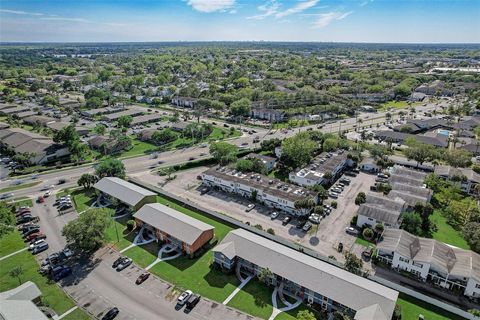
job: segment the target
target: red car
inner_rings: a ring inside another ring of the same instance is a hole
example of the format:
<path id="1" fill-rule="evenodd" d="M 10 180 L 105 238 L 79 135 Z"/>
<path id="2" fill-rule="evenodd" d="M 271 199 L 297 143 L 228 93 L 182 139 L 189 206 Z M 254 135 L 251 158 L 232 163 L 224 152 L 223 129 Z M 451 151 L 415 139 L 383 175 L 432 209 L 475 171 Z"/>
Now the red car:
<path id="1" fill-rule="evenodd" d="M 24 212 L 29 212 L 31 211 L 30 208 L 25 208 L 17 210 L 16 214 L 20 214 Z"/>
<path id="2" fill-rule="evenodd" d="M 43 233 L 37 232 L 35 233 L 34 233 L 26 237 L 26 241 L 30 241 L 37 240 L 38 237 L 38 241 L 40 239 L 45 239 L 46 237 Z"/>
<path id="3" fill-rule="evenodd" d="M 43 196 L 39 196 L 37 199 L 38 204 L 39 203 L 43 203 L 45 200 Z"/>
<path id="4" fill-rule="evenodd" d="M 151 273 L 146 272 L 144 273 L 143 273 L 137 278 L 136 283 L 138 285 L 142 283 L 149 278 L 150 274 Z"/>

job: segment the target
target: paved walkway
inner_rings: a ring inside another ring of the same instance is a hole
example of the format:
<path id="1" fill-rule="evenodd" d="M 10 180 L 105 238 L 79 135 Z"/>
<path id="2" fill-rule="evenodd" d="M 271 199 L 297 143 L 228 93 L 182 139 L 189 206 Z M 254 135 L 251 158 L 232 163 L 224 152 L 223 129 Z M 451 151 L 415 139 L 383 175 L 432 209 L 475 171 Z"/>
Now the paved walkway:
<path id="1" fill-rule="evenodd" d="M 68 315 L 74 311 L 79 307 L 77 306 L 75 306 L 71 308 L 61 315 L 60 316 L 58 315 L 53 316 L 53 319 L 55 320 L 59 320 L 63 318 Z"/>
<path id="2" fill-rule="evenodd" d="M 118 252 L 122 253 L 136 246 L 147 244 L 152 242 L 155 241 L 155 238 L 153 237 L 149 239 L 145 239 L 143 238 L 143 234 L 144 228 L 142 227 L 139 231 L 136 237 L 134 238 L 133 243 L 128 246 L 120 251 Z"/>
<path id="3" fill-rule="evenodd" d="M 278 287 L 275 287 L 275 288 L 272 294 L 272 304 L 273 308 L 272 313 L 268 320 L 274 320 L 276 316 L 282 312 L 285 312 L 296 308 L 300 305 L 302 301 L 300 301 L 302 300 L 297 298 L 297 301 L 293 304 L 289 302 L 285 299 L 284 300 L 283 295 L 278 292 Z M 286 307 L 280 308 L 278 308 L 277 299 L 279 296 L 282 302 L 282 303 L 286 305 Z"/>
<path id="4" fill-rule="evenodd" d="M 181 252 L 179 252 L 173 256 L 162 258 L 162 256 L 164 253 L 168 253 L 174 251 L 175 251 L 175 249 L 171 247 L 167 244 L 167 245 L 162 246 L 159 250 L 157 257 L 157 259 L 144 269 L 147 270 L 149 270 L 150 269 L 157 264 L 162 261 L 166 261 L 174 259 L 180 256 L 181 254 Z"/>
<path id="5" fill-rule="evenodd" d="M 17 251 L 2 257 L 0 257 L 0 261 L 1 261 L 10 257 L 24 251 L 28 249 L 27 247 L 24 248 Z"/>
<path id="6" fill-rule="evenodd" d="M 242 288 L 254 277 L 251 275 L 250 274 L 247 278 L 243 279 L 239 286 L 223 301 L 223 305 L 227 305 Z"/>

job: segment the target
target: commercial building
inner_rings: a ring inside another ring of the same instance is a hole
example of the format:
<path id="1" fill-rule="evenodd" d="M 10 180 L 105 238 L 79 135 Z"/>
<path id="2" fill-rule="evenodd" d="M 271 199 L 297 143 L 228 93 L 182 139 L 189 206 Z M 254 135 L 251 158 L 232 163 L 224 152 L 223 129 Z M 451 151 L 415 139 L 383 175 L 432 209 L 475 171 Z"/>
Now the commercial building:
<path id="1" fill-rule="evenodd" d="M 210 241 L 214 236 L 214 227 L 180 212 L 164 205 L 157 203 L 154 203 L 145 205 L 133 215 L 138 225 L 144 227 L 154 233 L 158 240 L 169 244 L 177 248 L 186 254 L 192 255 Z"/>
<path id="2" fill-rule="evenodd" d="M 156 202 L 156 194 L 148 190 L 116 177 L 105 177 L 98 181 L 94 186 L 101 194 L 111 201 L 115 202 L 119 202 L 129 207 L 129 210 L 136 211 L 146 204 Z"/>
<path id="3" fill-rule="evenodd" d="M 45 320 L 49 319 L 39 308 L 38 306 L 40 302 L 41 292 L 34 282 L 28 281 L 13 289 L 0 293 L 0 319 L 5 320 Z"/>
<path id="4" fill-rule="evenodd" d="M 17 154 L 28 154 L 32 155 L 30 158 L 30 162 L 36 164 L 42 164 L 55 161 L 60 158 L 69 155 L 68 147 L 55 143 L 52 139 L 20 128 L 8 128 L 0 130 L 0 146 L 7 151 L 16 153 Z"/>
<path id="5" fill-rule="evenodd" d="M 357 226 L 361 228 L 365 226 L 372 227 L 379 223 L 389 227 L 399 228 L 401 224 L 401 215 L 406 209 L 406 205 L 405 201 L 399 198 L 394 199 L 380 195 L 374 194 L 367 194 L 366 202 L 360 205 L 358 211 Z"/>
<path id="6" fill-rule="evenodd" d="M 325 185 L 340 176 L 342 172 L 345 168 L 354 163 L 349 159 L 347 158 L 347 154 L 342 150 L 337 153 L 330 153 L 324 152 L 314 159 L 311 164 L 306 167 L 296 171 L 290 172 L 289 177 L 290 181 L 302 186 L 311 186 L 319 184 Z"/>
<path id="7" fill-rule="evenodd" d="M 407 271 L 421 280 L 432 283 L 440 287 L 460 293 L 473 298 L 480 299 L 480 255 L 472 251 L 450 246 L 437 240 L 418 237 L 403 230 L 386 228 L 382 236 L 382 241 L 377 244 L 378 254 L 378 258 L 392 268 L 398 271 Z"/>
<path id="8" fill-rule="evenodd" d="M 290 184 L 256 173 L 244 173 L 225 167 L 213 167 L 202 173 L 203 182 L 206 186 L 219 188 L 223 191 L 237 194 L 251 199 L 255 198 L 256 201 L 270 207 L 281 210 L 294 215 L 304 215 L 308 213 L 295 208 L 295 201 L 311 197 L 316 202 L 318 202 L 318 194 L 308 189 Z"/>
<path id="9" fill-rule="evenodd" d="M 279 294 L 286 294 L 297 297 L 309 304 L 317 305 L 324 310 L 331 312 L 338 310 L 358 320 L 376 319 L 383 320 L 391 319 L 398 296 L 398 292 L 317 259 L 245 230 L 239 229 L 230 232 L 213 250 L 214 254 L 214 262 L 227 272 L 236 272 L 237 275 L 244 274 L 256 275 L 263 269 L 271 270 L 272 276 L 267 280 L 273 285 L 277 287 Z"/>

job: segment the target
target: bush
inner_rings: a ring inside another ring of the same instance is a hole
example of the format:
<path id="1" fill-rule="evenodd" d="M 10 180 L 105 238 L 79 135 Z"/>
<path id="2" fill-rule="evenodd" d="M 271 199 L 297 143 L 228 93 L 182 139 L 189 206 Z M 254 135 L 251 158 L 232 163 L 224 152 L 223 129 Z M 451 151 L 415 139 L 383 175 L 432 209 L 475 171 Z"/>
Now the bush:
<path id="1" fill-rule="evenodd" d="M 127 229 L 130 231 L 134 229 L 136 225 L 135 220 L 131 219 L 132 220 L 128 220 L 127 223 Z"/>
<path id="2" fill-rule="evenodd" d="M 364 238 L 368 240 L 372 239 L 372 238 L 374 234 L 372 230 L 373 229 L 368 228 L 365 228 L 362 233 Z"/>
<path id="3" fill-rule="evenodd" d="M 338 204 L 337 201 L 332 201 L 331 205 L 333 208 L 337 208 Z"/>
<path id="4" fill-rule="evenodd" d="M 275 235 L 275 233 L 274 229 L 270 228 L 268 228 L 267 230 L 267 234 L 268 233 L 272 235 Z"/>
<path id="5" fill-rule="evenodd" d="M 356 197 L 355 200 L 355 204 L 358 205 L 359 205 L 366 202 L 366 194 L 363 192 L 359 192 Z"/>
<path id="6" fill-rule="evenodd" d="M 358 220 L 358 215 L 354 215 L 356 216 L 353 216 L 350 222 L 351 225 L 356 225 Z"/>
<path id="7" fill-rule="evenodd" d="M 254 227 L 260 230 L 263 230 L 263 228 L 260 224 L 256 224 Z"/>

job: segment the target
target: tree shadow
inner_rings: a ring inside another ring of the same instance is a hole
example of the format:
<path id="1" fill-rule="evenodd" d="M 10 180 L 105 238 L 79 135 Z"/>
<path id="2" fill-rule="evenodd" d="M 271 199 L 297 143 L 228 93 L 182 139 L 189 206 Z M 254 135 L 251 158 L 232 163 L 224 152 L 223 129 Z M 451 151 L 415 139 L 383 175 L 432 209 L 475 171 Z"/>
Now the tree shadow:
<path id="1" fill-rule="evenodd" d="M 101 260 L 98 258 L 92 259 L 94 253 L 86 253 L 81 255 L 76 259 L 74 258 L 67 263 L 72 269 L 72 275 L 69 276 L 59 281 L 62 286 L 69 286 L 76 285 L 83 280 L 88 277 L 89 274 L 100 264 Z"/>
<path id="2" fill-rule="evenodd" d="M 209 284 L 209 286 L 217 288 L 224 288 L 228 285 L 232 285 L 236 287 L 240 284 L 240 280 L 234 275 L 236 274 L 226 274 L 212 264 L 210 264 L 209 269 L 210 269 L 208 273 L 204 276 L 205 281 Z"/>
<path id="3" fill-rule="evenodd" d="M 309 241 L 310 245 L 311 245 L 315 246 L 319 244 L 319 238 L 316 236 L 312 236 Z"/>

